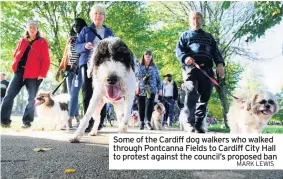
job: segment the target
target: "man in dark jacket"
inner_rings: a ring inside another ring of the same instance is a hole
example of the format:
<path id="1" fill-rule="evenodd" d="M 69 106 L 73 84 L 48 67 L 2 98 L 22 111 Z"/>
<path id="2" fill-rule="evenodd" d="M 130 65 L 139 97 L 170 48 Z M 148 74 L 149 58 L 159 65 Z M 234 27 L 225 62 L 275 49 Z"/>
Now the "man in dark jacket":
<path id="1" fill-rule="evenodd" d="M 168 116 L 170 119 L 169 126 L 172 127 L 172 125 L 174 117 L 174 105 L 176 100 L 177 102 L 178 98 L 178 88 L 175 82 L 173 81 L 172 76 L 171 74 L 166 74 L 164 77 L 164 81 L 162 85 L 162 101 L 165 107 L 166 112 L 164 116 L 162 125 L 164 126 L 166 124 Z"/>
<path id="2" fill-rule="evenodd" d="M 223 77 L 224 75 L 224 60 L 221 55 L 214 38 L 210 34 L 206 32 L 201 29 L 204 21 L 202 14 L 198 12 L 191 12 L 189 19 L 190 25 L 192 29 L 187 31 L 182 34 L 177 44 L 176 49 L 176 56 L 181 63 L 183 72 L 183 79 L 186 79 L 185 83 L 186 97 L 184 107 L 184 112 L 187 117 L 187 122 L 184 127 L 185 130 L 189 132 L 195 131 L 199 133 L 203 133 L 205 132 L 202 127 L 202 122 L 206 116 L 206 112 L 207 104 L 212 92 L 213 84 L 208 77 L 203 74 L 199 69 L 195 68 L 194 63 L 197 63 L 201 68 L 204 71 L 211 77 L 215 76 L 212 68 L 213 66 L 213 60 L 217 67 L 216 71 L 218 76 Z"/>

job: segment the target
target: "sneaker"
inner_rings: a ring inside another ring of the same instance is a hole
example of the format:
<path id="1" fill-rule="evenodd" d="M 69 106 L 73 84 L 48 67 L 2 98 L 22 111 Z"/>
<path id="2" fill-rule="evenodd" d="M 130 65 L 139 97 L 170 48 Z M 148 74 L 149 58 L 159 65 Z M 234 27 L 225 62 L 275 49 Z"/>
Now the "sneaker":
<path id="1" fill-rule="evenodd" d="M 75 129 L 77 129 L 79 127 L 80 123 L 81 122 L 76 122 L 76 124 L 72 127 Z"/>
<path id="2" fill-rule="evenodd" d="M 69 130 L 70 130 L 74 129 L 71 123 L 69 123 Z M 62 130 L 67 130 L 66 125 L 63 125 L 61 129 Z"/>
<path id="3" fill-rule="evenodd" d="M 6 128 L 11 128 L 11 124 L 10 123 L 8 124 L 1 123 L 1 127 Z"/>
<path id="4" fill-rule="evenodd" d="M 31 127 L 31 124 L 29 123 L 25 123 L 27 124 L 23 124 L 21 128 L 22 128 L 26 129 Z"/>

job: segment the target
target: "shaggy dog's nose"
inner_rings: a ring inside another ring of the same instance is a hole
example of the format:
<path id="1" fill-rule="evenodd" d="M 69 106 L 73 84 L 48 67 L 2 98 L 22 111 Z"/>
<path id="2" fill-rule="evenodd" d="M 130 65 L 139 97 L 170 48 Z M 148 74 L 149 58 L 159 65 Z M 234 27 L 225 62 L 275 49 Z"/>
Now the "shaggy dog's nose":
<path id="1" fill-rule="evenodd" d="M 118 77 L 116 76 L 111 76 L 107 78 L 107 81 L 109 85 L 115 85 L 117 83 L 118 79 Z"/>

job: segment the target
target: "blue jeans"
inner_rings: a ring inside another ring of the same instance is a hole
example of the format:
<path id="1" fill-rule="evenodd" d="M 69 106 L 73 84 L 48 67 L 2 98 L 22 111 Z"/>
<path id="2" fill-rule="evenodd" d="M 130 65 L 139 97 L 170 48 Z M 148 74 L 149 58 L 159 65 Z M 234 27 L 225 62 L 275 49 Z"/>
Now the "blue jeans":
<path id="1" fill-rule="evenodd" d="M 0 112 L 1 110 L 1 123 L 4 124 L 9 124 L 12 122 L 10 118 L 14 101 L 14 99 L 20 91 L 23 86 L 26 86 L 26 88 L 28 92 L 28 101 L 22 120 L 24 124 L 30 124 L 34 119 L 35 106 L 34 108 L 35 100 L 35 98 L 42 80 L 32 79 L 23 79 L 23 72 L 16 72 L 13 77 L 7 90 L 6 96 L 4 98 L 2 102 Z"/>
<path id="2" fill-rule="evenodd" d="M 79 116 L 78 109 L 79 109 L 78 100 L 79 92 L 82 86 L 82 81 L 81 74 L 79 71 L 78 76 L 76 73 L 72 72 L 71 71 L 67 78 L 67 83 L 68 93 L 69 93 L 71 97 L 69 105 L 69 116 L 70 118 L 77 117 Z M 75 84 L 76 83 L 78 84 Z"/>

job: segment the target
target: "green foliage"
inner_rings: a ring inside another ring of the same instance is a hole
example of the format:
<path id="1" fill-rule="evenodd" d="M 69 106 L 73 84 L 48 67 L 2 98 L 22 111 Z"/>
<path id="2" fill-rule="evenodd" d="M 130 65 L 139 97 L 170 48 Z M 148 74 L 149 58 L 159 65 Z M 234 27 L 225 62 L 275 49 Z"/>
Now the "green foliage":
<path id="1" fill-rule="evenodd" d="M 251 18 L 243 27 L 237 34 L 238 37 L 241 37 L 245 35 L 248 35 L 251 40 L 254 40 L 263 36 L 264 35 L 266 30 L 280 23 L 282 19 L 283 13 L 283 2 L 281 1 L 272 1 L 264 2 L 266 1 L 262 1 L 258 2 L 254 2 L 254 12 L 251 17 Z"/>
<path id="2" fill-rule="evenodd" d="M 124 40 L 129 47 L 133 51 L 138 59 L 146 49 L 148 49 L 150 39 L 149 34 L 148 27 L 149 25 L 147 9 L 143 6 L 144 2 L 138 1 L 128 1 L 126 2 L 113 2 L 107 9 L 106 25 L 110 27 L 114 31 L 114 35 Z"/>
<path id="3" fill-rule="evenodd" d="M 235 6 L 242 3 L 229 1 L 219 2 L 196 2 L 192 1 L 172 2 L 118 1 L 89 2 L 83 1 L 69 1 L 65 2 L 61 1 L 48 1 L 16 2 L 11 1 L 7 2 L 1 2 L 1 17 L 0 40 L 1 38 L 0 64 L 3 71 L 10 71 L 11 64 L 13 60 L 13 53 L 16 47 L 17 42 L 22 36 L 25 29 L 26 20 L 35 19 L 39 21 L 39 30 L 48 41 L 50 48 L 52 62 L 58 65 L 61 60 L 72 22 L 76 17 L 80 17 L 86 20 L 88 24 L 92 23 L 89 14 L 91 6 L 97 3 L 101 3 L 105 4 L 107 11 L 106 20 L 105 24 L 112 29 L 115 35 L 125 41 L 139 60 L 146 49 L 152 49 L 155 63 L 158 65 L 161 77 L 168 73 L 172 73 L 175 81 L 180 84 L 182 80 L 181 68 L 179 62 L 175 56 L 175 47 L 178 39 L 182 32 L 188 30 L 188 15 L 191 10 L 197 10 L 203 13 L 206 21 L 204 29 L 213 35 L 219 45 L 226 62 L 225 71 L 226 83 L 227 87 L 231 92 L 235 89 L 239 80 L 242 70 L 239 65 L 231 63 L 230 59 L 236 52 L 232 47 L 238 38 L 247 35 L 252 39 L 262 36 L 267 29 L 273 26 L 281 21 L 283 10 L 282 2 L 246 2 L 241 6 Z M 209 104 L 209 108 L 213 116 L 222 119 L 221 105 L 218 94 L 214 91 Z M 248 9 L 249 14 L 240 11 L 242 7 Z M 245 23 L 242 19 L 246 16 L 251 19 Z M 57 67 L 52 66 L 50 72 L 55 72 Z M 236 17 L 240 18 L 240 21 L 236 21 Z M 53 83 L 51 79 L 49 82 Z"/>
<path id="4" fill-rule="evenodd" d="M 279 92 L 281 93 L 276 94 L 277 100 L 278 98 L 278 103 L 280 107 L 280 108 L 279 112 L 272 117 L 272 119 L 280 121 L 283 121 L 283 91 Z"/>
<path id="5" fill-rule="evenodd" d="M 230 7 L 231 3 L 230 1 L 224 1 L 222 5 L 222 9 L 228 9 Z"/>

